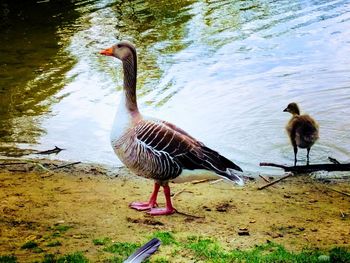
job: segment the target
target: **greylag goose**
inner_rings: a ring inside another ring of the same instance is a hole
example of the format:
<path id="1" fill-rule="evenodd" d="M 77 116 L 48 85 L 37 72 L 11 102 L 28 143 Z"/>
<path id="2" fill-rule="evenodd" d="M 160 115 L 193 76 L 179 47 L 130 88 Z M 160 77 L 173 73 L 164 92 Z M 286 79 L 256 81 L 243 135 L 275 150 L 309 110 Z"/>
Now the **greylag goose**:
<path id="1" fill-rule="evenodd" d="M 233 170 L 242 171 L 242 169 L 234 163 L 195 139 L 183 130 L 168 122 L 143 116 L 139 111 L 136 98 L 137 64 L 137 55 L 135 47 L 129 42 L 123 40 L 117 44 L 107 49 L 100 51 L 100 54 L 115 57 L 122 61 L 124 75 L 123 94 L 114 122 L 111 134 L 111 144 L 116 154 L 123 163 L 136 175 L 155 180 L 154 189 L 148 202 L 134 202 L 129 205 L 132 208 L 138 210 L 149 210 L 148 213 L 152 215 L 169 215 L 176 211 L 172 204 L 168 182 L 180 182 L 206 178 L 213 178 L 213 175 L 232 181 L 243 186 L 243 181 Z M 166 208 L 157 208 L 157 196 L 161 185 L 163 187 L 166 203 Z"/>
<path id="2" fill-rule="evenodd" d="M 287 124 L 286 129 L 287 132 L 294 150 L 294 166 L 296 166 L 297 160 L 297 156 L 298 148 L 307 148 L 307 165 L 309 165 L 309 156 L 310 150 L 312 146 L 316 141 L 319 137 L 319 126 L 315 120 L 311 116 L 304 114 L 300 116 L 300 111 L 298 105 L 293 102 L 288 105 L 284 110 L 284 112 L 288 112 L 292 114 L 292 117 Z"/>

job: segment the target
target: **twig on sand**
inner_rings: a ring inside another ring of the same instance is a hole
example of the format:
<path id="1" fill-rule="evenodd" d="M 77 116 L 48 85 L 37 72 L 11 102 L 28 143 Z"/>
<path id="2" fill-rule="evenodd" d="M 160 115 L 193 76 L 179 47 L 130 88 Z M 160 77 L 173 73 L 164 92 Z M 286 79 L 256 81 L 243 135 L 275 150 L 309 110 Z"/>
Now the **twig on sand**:
<path id="1" fill-rule="evenodd" d="M 259 174 L 259 177 L 263 179 L 265 182 L 270 183 L 271 181 L 267 178 L 264 176 Z"/>
<path id="2" fill-rule="evenodd" d="M 185 190 L 187 189 L 185 188 L 175 193 L 174 194 L 172 197 L 173 199 L 179 195 L 184 192 L 193 193 L 192 191 Z"/>
<path id="3" fill-rule="evenodd" d="M 333 191 L 341 194 L 346 196 L 350 197 L 350 194 L 345 192 L 343 192 L 339 190 L 326 186 L 326 188 Z"/>
<path id="4" fill-rule="evenodd" d="M 217 179 L 203 179 L 201 180 L 193 181 L 192 184 L 197 184 L 213 181 Z"/>
<path id="5" fill-rule="evenodd" d="M 78 164 L 82 163 L 79 161 L 77 162 L 70 163 L 63 165 L 62 165 L 52 168 L 52 170 L 54 170 L 64 168 Z"/>
<path id="6" fill-rule="evenodd" d="M 206 217 L 201 216 L 197 216 L 193 215 L 178 211 L 177 209 L 175 213 L 185 216 L 194 218 L 198 219 L 202 219 Z"/>
<path id="7" fill-rule="evenodd" d="M 325 164 L 301 165 L 303 166 L 287 166 L 279 164 L 262 162 L 261 164 L 260 162 L 260 166 L 268 166 L 281 168 L 285 170 L 286 172 L 301 173 L 309 173 L 319 171 L 350 171 L 350 163 L 342 164 L 337 163 Z"/>
<path id="8" fill-rule="evenodd" d="M 211 182 L 208 183 L 212 185 L 218 183 L 224 180 L 225 179 L 219 179 L 215 180 Z"/>
<path id="9" fill-rule="evenodd" d="M 258 188 L 258 190 L 261 190 L 268 187 L 273 185 L 295 174 L 291 173 L 288 173 L 288 174 L 278 179 L 276 179 L 276 180 L 269 183 Z"/>

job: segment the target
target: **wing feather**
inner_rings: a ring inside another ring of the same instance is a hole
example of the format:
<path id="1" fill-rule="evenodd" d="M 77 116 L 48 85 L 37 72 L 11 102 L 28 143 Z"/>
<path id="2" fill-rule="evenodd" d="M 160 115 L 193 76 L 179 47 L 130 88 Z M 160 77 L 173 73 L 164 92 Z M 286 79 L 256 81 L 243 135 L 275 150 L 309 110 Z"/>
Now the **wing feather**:
<path id="1" fill-rule="evenodd" d="M 177 165 L 183 169 L 187 169 L 191 170 L 198 169 L 206 169 L 225 176 L 228 168 L 242 171 L 241 168 L 226 158 L 222 156 L 217 152 L 207 147 L 202 143 L 198 141 L 181 129 L 172 124 L 166 122 L 151 120 L 143 120 L 139 127 L 135 128 L 137 139 L 141 142 L 143 147 L 148 147 L 160 160 L 155 162 L 164 167 L 163 172 L 169 177 L 173 178 L 172 166 Z M 175 169 L 177 173 L 175 177 L 179 174 L 179 170 Z M 145 125 L 144 122 L 148 122 Z"/>

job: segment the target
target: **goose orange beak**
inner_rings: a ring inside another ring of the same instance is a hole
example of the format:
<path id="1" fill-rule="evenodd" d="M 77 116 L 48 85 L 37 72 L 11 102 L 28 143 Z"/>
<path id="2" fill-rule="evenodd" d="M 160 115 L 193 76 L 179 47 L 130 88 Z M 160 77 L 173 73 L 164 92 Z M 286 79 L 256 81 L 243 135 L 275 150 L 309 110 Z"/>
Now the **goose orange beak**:
<path id="1" fill-rule="evenodd" d="M 99 53 L 106 56 L 113 56 L 113 48 L 111 47 L 112 48 L 108 48 L 101 51 Z"/>

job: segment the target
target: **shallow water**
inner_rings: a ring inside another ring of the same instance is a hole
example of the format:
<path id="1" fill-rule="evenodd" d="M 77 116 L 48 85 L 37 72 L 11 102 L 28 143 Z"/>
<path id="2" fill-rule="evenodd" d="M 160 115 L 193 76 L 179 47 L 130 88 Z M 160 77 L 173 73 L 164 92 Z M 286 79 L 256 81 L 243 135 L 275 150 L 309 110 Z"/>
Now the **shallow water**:
<path id="1" fill-rule="evenodd" d="M 66 149 L 54 158 L 120 165 L 109 144 L 109 133 L 122 90 L 121 64 L 118 60 L 100 56 L 97 52 L 124 38 L 136 43 L 139 55 L 138 98 L 141 111 L 145 114 L 171 121 L 236 162 L 246 171 L 256 172 L 264 170 L 257 165 L 262 161 L 293 164 L 293 152 L 283 128 L 290 116 L 282 111 L 290 101 L 300 102 L 302 110 L 315 117 L 320 125 L 320 139 L 311 151 L 311 162 L 327 162 L 327 157 L 332 156 L 342 162 L 349 162 L 350 156 L 350 73 L 350 1 L 114 1 L 63 1 L 29 2 L 23 7 L 8 3 L 3 4 L 0 37 L 0 95 L 0 149 L 3 155 L 14 155 L 30 152 L 26 149 L 49 149 L 56 145 Z M 299 150 L 300 163 L 305 162 L 305 150 Z"/>

